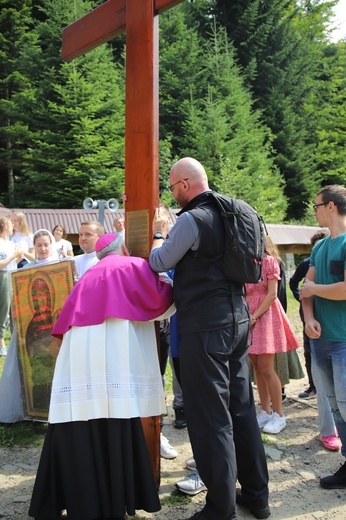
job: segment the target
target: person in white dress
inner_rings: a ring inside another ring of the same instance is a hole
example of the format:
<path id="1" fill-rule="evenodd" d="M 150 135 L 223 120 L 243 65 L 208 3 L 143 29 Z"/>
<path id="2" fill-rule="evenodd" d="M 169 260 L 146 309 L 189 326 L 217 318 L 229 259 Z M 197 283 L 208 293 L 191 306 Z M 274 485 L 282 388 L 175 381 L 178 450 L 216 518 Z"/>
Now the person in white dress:
<path id="1" fill-rule="evenodd" d="M 11 240 L 14 244 L 18 250 L 22 251 L 24 256 L 18 263 L 17 267 L 20 268 L 25 266 L 29 262 L 35 259 L 35 255 L 33 241 L 33 235 L 29 228 L 25 215 L 21 212 L 13 212 L 10 216 L 11 221 L 13 225 L 13 233 L 11 237 Z"/>
<path id="2" fill-rule="evenodd" d="M 17 328 L 14 324 L 13 332 L 11 338 L 5 363 L 0 381 L 0 423 L 13 423 L 21 421 L 25 419 L 24 398 L 19 369 L 17 338 Z M 55 249 L 55 241 L 53 236 L 48 230 L 40 229 L 33 236 L 36 258 L 25 266 L 24 265 L 23 270 L 30 269 L 39 265 L 44 265 L 58 261 L 58 256 Z M 16 261 L 14 266 L 16 269 Z M 11 242 L 11 247 L 14 247 Z"/>
<path id="3" fill-rule="evenodd" d="M 113 225 L 114 228 L 116 233 L 121 236 L 124 240 L 125 242 L 125 222 L 124 218 L 120 216 L 121 217 L 118 217 L 114 220 Z"/>
<path id="4" fill-rule="evenodd" d="M 7 351 L 4 337 L 5 335 L 6 325 L 9 315 L 11 295 L 9 271 L 17 269 L 17 262 L 23 258 L 22 254 L 8 238 L 12 234 L 13 228 L 11 221 L 6 217 L 0 217 L 0 356 L 7 356 Z"/>
<path id="5" fill-rule="evenodd" d="M 46 264 L 51 262 L 55 262 L 59 260 L 58 254 L 56 250 L 55 241 L 54 237 L 51 232 L 45 229 L 40 229 L 34 233 L 33 237 L 33 241 L 35 253 L 35 259 L 28 263 L 27 267 L 38 265 Z"/>
<path id="6" fill-rule="evenodd" d="M 55 239 L 56 247 L 57 252 L 60 260 L 65 258 L 74 256 L 73 251 L 72 243 L 66 239 L 67 234 L 65 229 L 62 224 L 57 224 L 53 229 L 52 233 Z"/>

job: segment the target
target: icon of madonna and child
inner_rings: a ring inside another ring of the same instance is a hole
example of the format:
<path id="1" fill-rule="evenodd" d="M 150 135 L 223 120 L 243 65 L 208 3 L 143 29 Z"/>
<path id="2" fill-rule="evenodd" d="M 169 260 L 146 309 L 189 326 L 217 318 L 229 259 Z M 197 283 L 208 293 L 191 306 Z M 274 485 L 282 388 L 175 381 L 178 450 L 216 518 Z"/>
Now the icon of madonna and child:
<path id="1" fill-rule="evenodd" d="M 12 312 L 14 327 L 8 354 L 0 384 L 8 374 L 11 387 L 16 382 L 21 386 L 20 390 L 13 388 L 12 394 L 20 395 L 18 402 L 12 404 L 12 410 L 16 410 L 14 420 L 28 419 L 47 420 L 54 367 L 57 354 L 56 341 L 51 335 L 52 328 L 74 283 L 74 272 L 75 268 L 73 259 L 64 261 L 60 261 L 52 255 L 46 259 L 34 261 L 24 268 L 14 271 L 11 276 L 13 293 Z M 0 405 L 0 421 L 9 422 L 11 418 L 6 411 L 2 411 Z M 47 234 L 37 233 L 38 241 L 51 240 L 48 230 Z"/>

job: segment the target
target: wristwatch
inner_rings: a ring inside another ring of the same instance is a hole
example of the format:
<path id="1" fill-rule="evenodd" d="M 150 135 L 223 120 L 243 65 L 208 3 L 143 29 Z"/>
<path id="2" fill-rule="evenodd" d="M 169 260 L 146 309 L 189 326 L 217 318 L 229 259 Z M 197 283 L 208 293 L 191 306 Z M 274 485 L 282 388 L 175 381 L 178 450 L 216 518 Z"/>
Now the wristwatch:
<path id="1" fill-rule="evenodd" d="M 165 240 L 165 238 L 163 234 L 164 233 L 158 232 L 153 235 L 153 240 L 157 239 L 161 239 Z"/>

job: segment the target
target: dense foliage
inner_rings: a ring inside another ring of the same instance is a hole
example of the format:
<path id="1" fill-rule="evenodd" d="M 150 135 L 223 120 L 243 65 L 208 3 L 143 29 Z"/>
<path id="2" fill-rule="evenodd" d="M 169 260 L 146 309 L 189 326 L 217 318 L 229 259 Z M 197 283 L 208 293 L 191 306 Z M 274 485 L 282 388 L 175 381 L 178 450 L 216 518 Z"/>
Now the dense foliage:
<path id="1" fill-rule="evenodd" d="M 258 209 L 268 222 L 309 219 L 311 215 L 310 202 L 319 186 L 329 183 L 346 183 L 345 110 L 346 104 L 346 41 L 335 43 L 328 40 L 333 1 L 311 0 L 187 0 L 160 16 L 160 183 L 162 199 L 173 204 L 166 188 L 169 168 L 176 159 L 185 155 L 194 156 L 206 166 L 212 188 L 243 198 Z M 61 61 L 61 35 L 64 27 L 102 2 L 86 0 L 0 0 L 0 202 L 11 207 L 79 207 L 85 197 L 120 198 L 124 183 L 124 86 L 125 40 L 124 35 L 67 64 Z"/>

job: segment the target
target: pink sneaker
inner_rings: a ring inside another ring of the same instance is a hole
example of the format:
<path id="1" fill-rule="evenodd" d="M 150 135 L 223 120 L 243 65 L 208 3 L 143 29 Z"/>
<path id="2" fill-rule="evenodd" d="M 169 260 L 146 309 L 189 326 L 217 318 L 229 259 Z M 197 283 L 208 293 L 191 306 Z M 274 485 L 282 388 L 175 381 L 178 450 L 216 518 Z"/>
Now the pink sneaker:
<path id="1" fill-rule="evenodd" d="M 326 437 L 321 435 L 320 438 L 320 439 L 322 443 L 325 448 L 331 451 L 339 451 L 340 449 L 340 442 L 338 438 L 334 435 Z"/>

